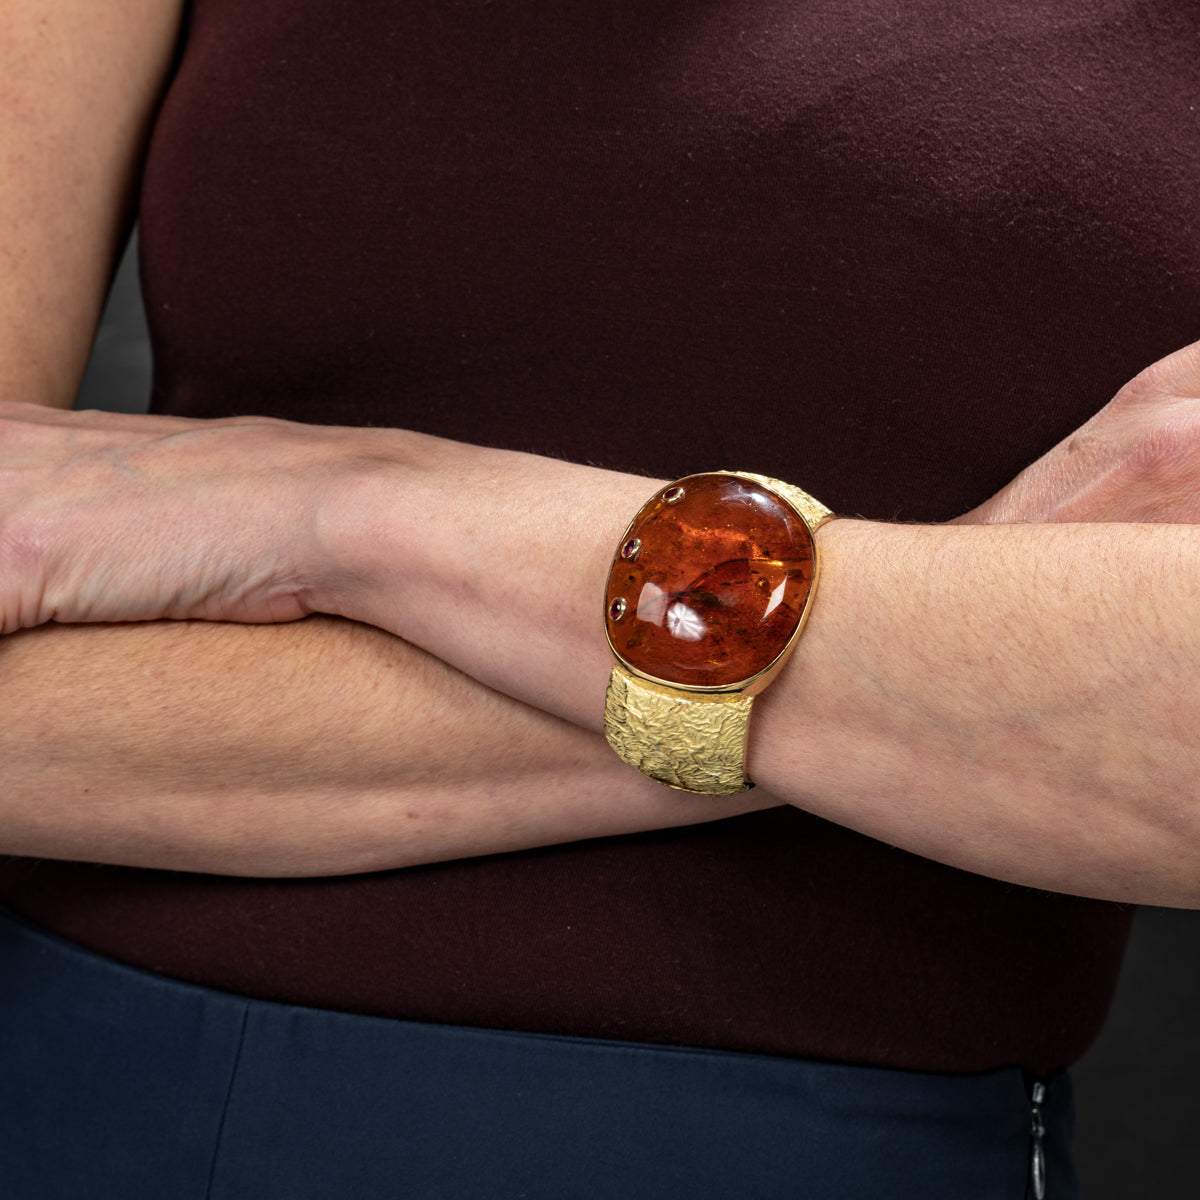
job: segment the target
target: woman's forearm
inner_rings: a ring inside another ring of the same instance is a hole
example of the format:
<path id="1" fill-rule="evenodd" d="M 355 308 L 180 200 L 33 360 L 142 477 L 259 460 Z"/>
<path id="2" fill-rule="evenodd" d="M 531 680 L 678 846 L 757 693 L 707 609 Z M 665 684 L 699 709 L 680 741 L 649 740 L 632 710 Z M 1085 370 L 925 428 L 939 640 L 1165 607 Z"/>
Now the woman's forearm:
<path id="1" fill-rule="evenodd" d="M 756 702 L 749 762 L 751 774 L 776 795 L 847 826 L 950 864 L 1021 883 L 1111 898 L 1200 905 L 1200 607 L 1194 582 L 1200 551 L 1200 527 L 1160 525 L 895 526 L 843 520 L 821 530 L 822 581 L 810 624 L 781 678 Z M 365 619 L 391 627 L 500 690 L 598 730 L 609 664 L 598 611 L 608 560 L 622 527 L 654 483 L 524 456 L 447 448 L 440 472 L 416 471 L 400 504 L 391 483 L 374 483 L 355 518 L 363 580 L 354 599 Z M 469 496 L 485 482 L 494 509 L 485 523 L 453 496 Z"/>
<path id="2" fill-rule="evenodd" d="M 652 785 L 614 759 L 598 736 L 486 689 L 426 654 L 378 630 L 326 617 L 281 627 L 189 622 L 41 628 L 0 639 L 0 759 L 5 767 L 0 795 L 0 851 L 177 869 L 265 875 L 330 874 L 379 869 L 714 819 L 771 802 L 697 801 Z"/>
<path id="3" fill-rule="evenodd" d="M 830 819 L 952 865 L 1028 885 L 1113 899 L 1200 906 L 1200 608 L 1192 581 L 1200 552 L 1200 528 L 1158 525 L 1005 526 L 992 528 L 894 527 L 848 522 L 823 530 L 826 570 L 813 619 L 791 669 L 761 705 L 756 769 L 764 783 Z"/>

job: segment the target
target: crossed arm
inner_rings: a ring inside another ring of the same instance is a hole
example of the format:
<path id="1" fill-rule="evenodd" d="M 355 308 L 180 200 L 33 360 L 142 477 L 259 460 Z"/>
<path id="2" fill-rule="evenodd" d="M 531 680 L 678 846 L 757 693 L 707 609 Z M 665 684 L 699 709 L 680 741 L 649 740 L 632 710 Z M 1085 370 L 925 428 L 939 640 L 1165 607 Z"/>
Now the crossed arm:
<path id="1" fill-rule="evenodd" d="M 598 735 L 607 667 L 596 610 L 608 554 L 621 527 L 654 484 L 638 478 L 397 432 L 314 429 L 266 421 L 206 422 L 64 414 L 14 403 L 0 417 L 0 681 L 6 785 L 0 804 L 0 850 L 269 875 L 363 870 L 706 819 L 787 802 L 945 862 L 1035 886 L 1157 903 L 1200 904 L 1196 570 L 1200 530 L 1160 524 L 899 527 L 847 521 L 825 527 L 822 592 L 797 656 L 757 705 L 749 767 L 762 786 L 741 800 L 703 801 L 651 785 L 611 756 Z M 6 397 L 63 405 L 70 395 L 125 207 L 129 173 L 171 47 L 174 5 L 131 1 L 77 12 L 85 28 L 97 8 L 135 14 L 154 35 L 95 69 L 103 152 L 84 152 L 84 113 L 35 114 L 9 161 L 31 166 L 0 197 L 9 268 L 0 291 L 0 379 Z M 972 516 L 978 521 L 1190 521 L 1199 369 L 1194 349 L 1140 377 L 1097 419 Z M 36 41 L 39 7 L 17 3 L 15 27 Z"/>
<path id="2" fill-rule="evenodd" d="M 749 767 L 762 786 L 745 801 L 700 801 L 649 784 L 609 755 L 598 734 L 607 665 L 595 614 L 609 550 L 649 481 L 519 454 L 479 449 L 404 432 L 313 429 L 268 421 L 209 422 L 62 414 L 11 406 L 1 436 L 9 466 L 0 476 L 8 547 L 0 609 L 6 624 L 164 618 L 264 622 L 334 611 L 358 623 L 304 620 L 292 625 L 121 624 L 14 633 L 0 647 L 11 713 L 5 753 L 16 767 L 3 821 L 10 850 L 254 873 L 360 870 L 693 821 L 784 801 L 953 865 L 1036 886 L 1159 903 L 1195 903 L 1200 851 L 1196 795 L 1199 634 L 1192 580 L 1200 529 L 1160 523 L 897 526 L 842 520 L 824 528 L 822 593 L 796 656 L 756 706 Z M 1092 504 L 1117 517 L 1126 497 L 1170 492 L 1139 453 L 1109 445 L 1104 431 L 1151 419 L 1162 401 L 1143 379 L 1053 459 L 991 503 L 1075 504 L 1079 455 Z M 104 687 L 122 696 L 93 736 L 69 711 Z M 1157 374 L 1182 388 L 1198 364 L 1193 350 Z M 473 496 L 493 497 L 482 521 Z M 1178 445 L 1163 470 L 1178 471 Z"/>

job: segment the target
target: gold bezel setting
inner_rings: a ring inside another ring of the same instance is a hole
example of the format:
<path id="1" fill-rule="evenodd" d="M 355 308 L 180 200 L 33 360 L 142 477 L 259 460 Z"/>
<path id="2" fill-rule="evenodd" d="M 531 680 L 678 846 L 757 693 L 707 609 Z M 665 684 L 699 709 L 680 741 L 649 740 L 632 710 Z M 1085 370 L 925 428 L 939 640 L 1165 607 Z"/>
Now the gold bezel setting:
<path id="1" fill-rule="evenodd" d="M 744 694 L 756 695 L 768 686 L 791 653 L 807 622 L 819 581 L 820 563 L 816 548 L 815 533 L 820 526 L 833 517 L 833 512 L 801 490 L 776 479 L 744 471 L 721 470 L 696 473 L 681 478 L 656 493 L 665 503 L 676 504 L 685 492 L 688 481 L 708 475 L 724 475 L 748 480 L 760 485 L 786 504 L 803 522 L 812 537 L 814 547 L 812 577 L 796 628 L 772 661 L 751 676 L 729 684 L 707 686 L 670 681 L 641 670 L 630 663 L 613 644 L 607 619 L 603 620 L 606 643 L 617 661 L 635 677 L 668 689 L 698 695 Z M 637 539 L 630 536 L 645 506 L 643 505 L 626 526 L 617 544 L 618 548 L 609 563 L 609 576 L 619 563 L 635 556 L 625 554 L 626 548 Z M 627 604 L 621 611 L 623 616 L 628 609 Z"/>

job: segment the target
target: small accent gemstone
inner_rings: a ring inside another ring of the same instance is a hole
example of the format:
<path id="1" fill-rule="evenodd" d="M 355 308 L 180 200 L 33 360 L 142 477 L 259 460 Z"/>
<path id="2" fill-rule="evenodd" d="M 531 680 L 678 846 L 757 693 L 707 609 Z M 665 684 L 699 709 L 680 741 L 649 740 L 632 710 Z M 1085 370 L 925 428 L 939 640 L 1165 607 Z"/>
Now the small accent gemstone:
<path id="1" fill-rule="evenodd" d="M 628 540 L 623 546 L 621 550 L 621 557 L 628 560 L 635 558 L 641 548 L 641 540 L 635 537 Z"/>
<path id="2" fill-rule="evenodd" d="M 611 572 L 607 592 L 610 642 L 626 664 L 655 679 L 704 687 L 731 686 L 756 675 L 771 665 L 788 645 L 803 616 L 815 574 L 815 550 L 810 529 L 792 507 L 764 485 L 735 476 L 715 473 L 687 477 L 686 488 L 675 485 L 654 496 L 639 512 Z M 636 557 L 624 553 L 636 541 Z"/>

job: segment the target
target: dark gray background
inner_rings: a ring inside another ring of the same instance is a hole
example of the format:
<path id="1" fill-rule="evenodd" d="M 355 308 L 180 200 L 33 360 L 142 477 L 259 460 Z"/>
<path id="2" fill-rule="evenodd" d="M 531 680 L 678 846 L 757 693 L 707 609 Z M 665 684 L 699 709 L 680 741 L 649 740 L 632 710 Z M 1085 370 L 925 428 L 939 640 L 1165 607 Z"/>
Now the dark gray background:
<path id="1" fill-rule="evenodd" d="M 1142 909 L 1139 918 L 1111 1018 L 1099 1043 L 1075 1071 L 1080 1117 L 1077 1151 L 1086 1200 L 1193 1200 L 1200 1195 L 1200 1163 L 1195 1162 L 1191 1139 L 1200 1124 L 1200 917 L 1183 910 Z M 127 257 L 119 272 L 80 394 L 79 406 L 142 412 L 149 392 L 150 359 L 132 255 Z"/>

